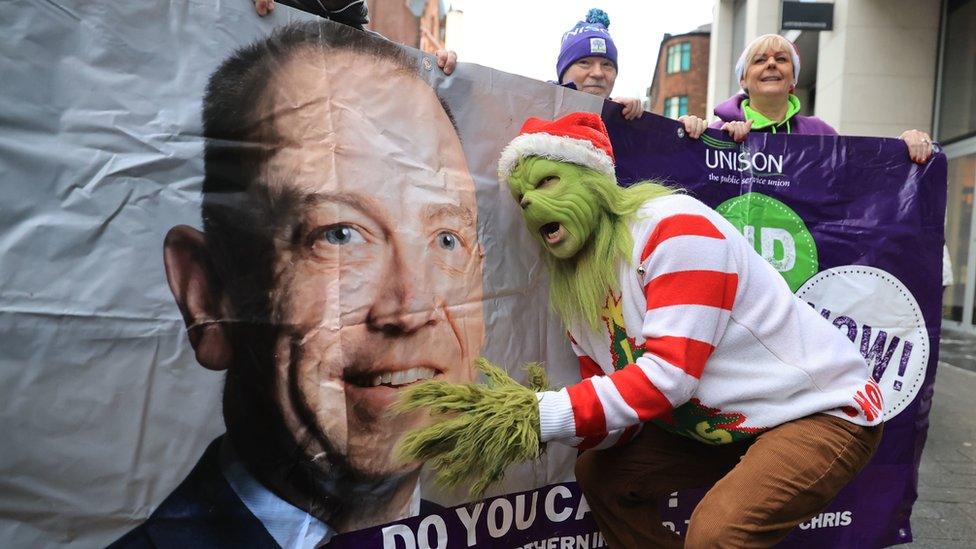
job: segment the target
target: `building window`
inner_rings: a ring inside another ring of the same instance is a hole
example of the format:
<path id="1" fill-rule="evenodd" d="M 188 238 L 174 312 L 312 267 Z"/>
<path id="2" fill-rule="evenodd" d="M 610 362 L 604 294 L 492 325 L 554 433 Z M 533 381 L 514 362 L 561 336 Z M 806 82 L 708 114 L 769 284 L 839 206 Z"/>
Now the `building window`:
<path id="1" fill-rule="evenodd" d="M 943 56 L 941 82 L 941 92 L 937 138 L 941 141 L 946 141 L 976 135 L 976 65 L 973 61 L 976 50 L 976 32 L 972 32 L 976 25 L 976 0 L 956 0 L 947 2 L 943 41 Z"/>
<path id="2" fill-rule="evenodd" d="M 966 287 L 973 279 L 968 267 L 969 261 L 974 202 L 974 186 L 976 186 L 976 153 L 950 158 L 948 168 L 948 195 L 945 238 L 952 263 L 954 283 L 943 294 L 943 318 L 959 322 L 966 322 L 965 308 L 966 304 Z M 971 316 L 976 316 L 975 309 Z"/>
<path id="3" fill-rule="evenodd" d="M 668 47 L 667 54 L 667 72 L 670 73 L 689 71 L 691 67 L 691 46 L 690 42 L 683 42 L 678 44 L 674 44 Z"/>
<path id="4" fill-rule="evenodd" d="M 667 98 L 665 101 L 664 116 L 675 119 L 688 113 L 688 96 L 676 96 Z"/>
<path id="5" fill-rule="evenodd" d="M 976 333 L 976 275 L 973 271 L 976 252 L 976 205 L 973 200 L 976 195 L 976 65 L 973 61 L 976 50 L 976 36 L 972 31 L 976 22 L 976 0 L 948 0 L 943 2 L 942 53 L 936 128 L 937 140 L 952 143 L 944 149 L 948 158 L 948 192 L 945 239 L 951 260 L 954 283 L 947 288 L 943 296 L 943 318 L 972 333 Z"/>

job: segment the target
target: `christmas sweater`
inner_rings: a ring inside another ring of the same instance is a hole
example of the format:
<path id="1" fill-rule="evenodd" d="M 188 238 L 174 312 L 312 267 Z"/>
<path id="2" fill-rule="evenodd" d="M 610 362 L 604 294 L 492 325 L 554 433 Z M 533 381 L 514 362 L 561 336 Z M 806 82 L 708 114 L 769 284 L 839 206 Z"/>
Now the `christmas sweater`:
<path id="1" fill-rule="evenodd" d="M 738 230 L 711 208 L 688 196 L 677 194 L 651 200 L 640 209 L 631 230 L 635 246 L 629 262 L 622 260 L 618 270 L 619 291 L 610 293 L 598 331 L 581 321 L 569 327 L 572 345 L 579 358 L 582 381 L 565 389 L 538 393 L 542 441 L 559 440 L 581 448 L 602 447 L 627 441 L 648 420 L 666 429 L 707 443 L 724 444 L 746 439 L 791 420 L 822 412 L 865 426 L 882 422 L 882 395 L 858 349 L 831 324 L 791 292 L 785 280 L 752 247 Z"/>

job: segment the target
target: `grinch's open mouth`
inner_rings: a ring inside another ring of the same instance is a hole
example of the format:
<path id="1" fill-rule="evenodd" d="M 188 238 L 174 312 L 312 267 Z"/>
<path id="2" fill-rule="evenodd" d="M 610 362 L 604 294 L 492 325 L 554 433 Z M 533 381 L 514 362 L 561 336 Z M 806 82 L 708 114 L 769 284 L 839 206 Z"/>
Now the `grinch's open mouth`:
<path id="1" fill-rule="evenodd" d="M 551 222 L 543 225 L 539 230 L 546 243 L 550 245 L 555 245 L 562 241 L 566 233 L 566 231 L 560 223 L 556 222 Z"/>

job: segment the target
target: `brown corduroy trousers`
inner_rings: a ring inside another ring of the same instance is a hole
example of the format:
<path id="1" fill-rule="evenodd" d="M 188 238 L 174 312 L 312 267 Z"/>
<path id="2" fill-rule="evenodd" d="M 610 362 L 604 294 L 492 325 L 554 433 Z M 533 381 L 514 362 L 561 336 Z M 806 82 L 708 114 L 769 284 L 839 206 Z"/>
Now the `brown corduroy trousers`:
<path id="1" fill-rule="evenodd" d="M 817 414 L 783 424 L 748 441 L 718 446 L 706 445 L 647 424 L 633 440 L 621 447 L 583 452 L 576 462 L 576 476 L 597 523 L 609 546 L 615 548 L 740 548 L 769 547 L 782 539 L 798 524 L 819 513 L 870 459 L 882 435 L 882 426 L 863 427 L 826 414 Z M 663 526 L 658 512 L 658 502 L 676 490 L 706 486 L 715 483 L 694 510 L 684 540 Z"/>

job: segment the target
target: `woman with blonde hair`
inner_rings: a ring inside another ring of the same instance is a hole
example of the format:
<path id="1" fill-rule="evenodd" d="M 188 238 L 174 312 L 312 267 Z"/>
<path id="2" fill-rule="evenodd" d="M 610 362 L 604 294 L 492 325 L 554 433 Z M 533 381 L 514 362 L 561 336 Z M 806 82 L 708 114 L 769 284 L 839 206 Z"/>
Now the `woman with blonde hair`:
<path id="1" fill-rule="evenodd" d="M 775 34 L 767 34 L 757 38 L 747 45 L 736 63 L 735 70 L 742 91 L 716 106 L 713 113 L 720 119 L 712 123 L 710 127 L 725 130 L 736 142 L 743 142 L 750 131 L 814 135 L 837 135 L 837 131 L 817 117 L 800 115 L 801 103 L 794 93 L 801 67 L 799 55 L 794 45 L 783 37 Z M 932 141 L 925 132 L 912 129 L 902 133 L 900 138 L 906 142 L 911 159 L 918 163 L 925 163 L 932 154 Z M 706 127 L 706 122 L 697 116 L 690 115 L 679 118 L 692 138 L 698 138 Z"/>

